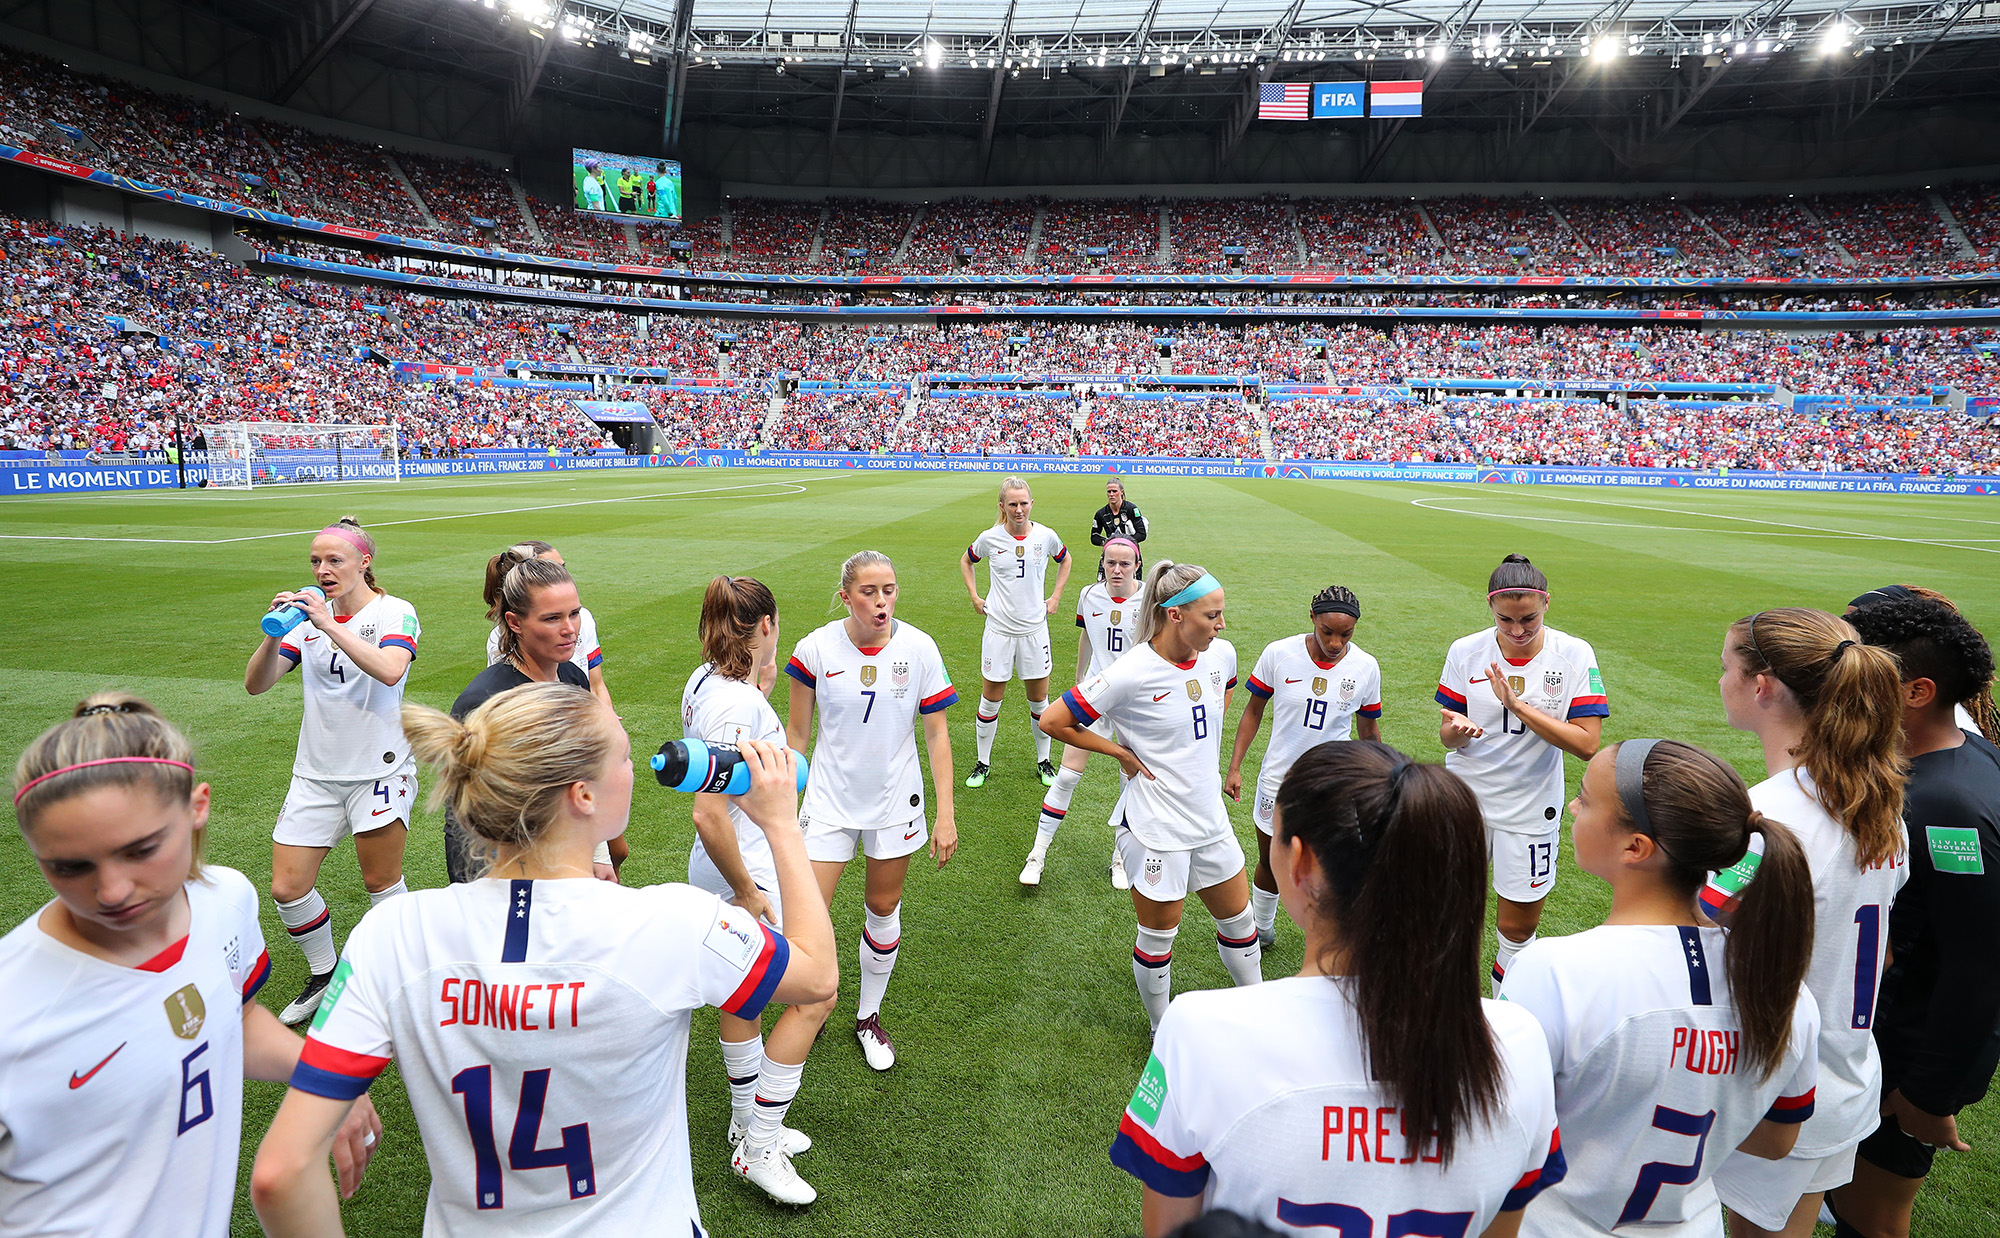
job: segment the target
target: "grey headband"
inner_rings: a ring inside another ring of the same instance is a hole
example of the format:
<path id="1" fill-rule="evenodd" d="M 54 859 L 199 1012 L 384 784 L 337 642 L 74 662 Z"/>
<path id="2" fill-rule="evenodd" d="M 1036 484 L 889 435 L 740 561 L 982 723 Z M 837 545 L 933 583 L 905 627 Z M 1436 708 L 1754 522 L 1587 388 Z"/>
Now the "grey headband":
<path id="1" fill-rule="evenodd" d="M 1618 793 L 1636 832 L 1653 837 L 1643 792 L 1643 775 L 1645 763 L 1653 748 L 1661 741 L 1657 739 L 1636 739 L 1623 741 L 1619 744 L 1614 767 Z"/>

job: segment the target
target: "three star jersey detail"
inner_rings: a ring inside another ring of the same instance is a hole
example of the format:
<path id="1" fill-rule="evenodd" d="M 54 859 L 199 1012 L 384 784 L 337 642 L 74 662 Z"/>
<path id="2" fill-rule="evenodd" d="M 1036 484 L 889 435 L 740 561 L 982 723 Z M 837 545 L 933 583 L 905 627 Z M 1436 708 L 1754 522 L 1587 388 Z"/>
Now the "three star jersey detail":
<path id="1" fill-rule="evenodd" d="M 431 1172 L 424 1232 L 452 1237 L 489 1231 L 492 1210 L 505 1208 L 510 1227 L 539 1234 L 702 1232 L 693 1190 L 685 1122 L 663 1125 L 661 1115 L 685 1113 L 686 1060 L 692 1011 L 707 1004 L 754 1021 L 768 1005 L 789 964 L 789 944 L 746 912 L 689 886 L 622 887 L 582 879 L 537 881 L 487 879 L 405 895 L 376 907 L 356 926 L 310 1030 L 291 1086 L 336 1100 L 357 1098 L 394 1058 L 401 1066 Z"/>
<path id="2" fill-rule="evenodd" d="M 1049 562 L 1063 563 L 1068 553 L 1060 537 L 1048 527 L 1031 521 L 1028 532 L 1019 538 L 997 525 L 980 532 L 965 552 L 971 564 L 990 558 L 986 619 L 987 629 L 1008 636 L 1027 636 L 1045 633 L 1048 614 L 1045 591 L 1046 572 Z"/>
<path id="3" fill-rule="evenodd" d="M 1291 977 L 1248 988 L 1185 993 L 1171 1005 L 1154 1039 L 1153 1053 L 1120 1122 L 1110 1153 L 1112 1161 L 1158 1193 L 1179 1198 L 1203 1197 L 1207 1208 L 1232 1210 L 1288 1232 L 1348 1228 L 1365 1216 L 1378 1227 L 1420 1199 L 1427 1218 L 1457 1233 L 1482 1233 L 1499 1212 L 1520 1210 L 1567 1174 L 1546 1045 L 1527 1013 L 1498 1002 L 1481 1002 L 1502 1062 L 1502 1093 L 1492 1119 L 1462 1129 L 1447 1167 L 1430 1136 L 1409 1129 L 1402 1113 L 1373 1078 L 1345 978 Z M 1272 1027 L 1310 1029 L 1248 1059 L 1230 1050 Z"/>
<path id="4" fill-rule="evenodd" d="M 594 617 L 586 606 L 580 609 L 578 633 L 570 662 L 587 673 L 600 667 L 603 661 L 603 654 Z M 500 630 L 496 625 L 489 633 L 487 644 L 488 666 L 503 660 L 499 650 Z"/>
<path id="5" fill-rule="evenodd" d="M 1506 658 L 1497 640 L 1496 627 L 1454 641 L 1446 657 L 1435 698 L 1440 706 L 1464 715 L 1485 734 L 1446 755 L 1446 766 L 1465 780 L 1478 797 L 1487 828 L 1516 833 L 1542 833 L 1555 827 L 1563 800 L 1563 755 L 1502 706 L 1486 681 L 1489 665 L 1502 663 L 1511 688 L 1529 706 L 1559 720 L 1606 716 L 1610 713 L 1594 649 L 1586 642 L 1553 628 L 1544 628 L 1543 648 L 1534 658 L 1519 662 Z"/>
<path id="6" fill-rule="evenodd" d="M 1741 1021 L 1724 978 L 1728 936 L 1718 927 L 1607 925 L 1569 936 L 1539 939 L 1521 952 L 1507 972 L 1502 998 L 1536 1017 L 1554 1070 L 1559 1108 L 1573 1171 L 1526 1220 L 1523 1233 L 1612 1232 L 1614 1226 L 1668 1227 L 1698 1220 L 1715 1209 L 1713 1177 L 1726 1158 L 1761 1122 L 1800 1123 L 1813 1114 L 1818 1066 L 1813 1048 L 1820 1012 L 1809 991 L 1801 991 L 1793 1011 L 1788 1045 L 1774 1072 L 1762 1079 L 1744 1054 Z"/>
<path id="7" fill-rule="evenodd" d="M 1259 771 L 1259 786 L 1274 796 L 1281 780 L 1301 754 L 1325 741 L 1352 739 L 1354 718 L 1379 718 L 1382 712 L 1380 667 L 1375 658 L 1351 643 L 1338 663 L 1324 663 L 1312 656 L 1313 636 L 1304 634 L 1272 642 L 1263 650 L 1245 683 L 1247 691 L 1266 700 L 1271 730 Z"/>
<path id="8" fill-rule="evenodd" d="M 189 907 L 188 935 L 142 965 L 121 967 L 49 937 L 33 914 L 0 939 L 0 977 L 16 1014 L 0 1032 L 0 1054 L 8 1063 L 0 1100 L 0 1232 L 86 1234 L 118 1238 L 158 1233 L 168 1217 L 175 1235 L 226 1238 L 235 1199 L 241 1136 L 243 1062 L 242 1007 L 254 998 L 269 975 L 256 891 L 242 873 L 208 864 L 203 878 L 183 884 Z"/>
<path id="9" fill-rule="evenodd" d="M 400 712 L 408 671 L 394 685 L 384 684 L 359 668 L 309 624 L 301 624 L 283 639 L 278 651 L 299 667 L 303 680 L 304 709 L 293 772 L 296 777 L 345 782 L 378 779 L 399 769 L 410 760 L 409 745 L 402 731 Z M 383 593 L 353 615 L 338 620 L 373 647 L 405 649 L 415 658 L 421 629 L 415 610 L 405 600 Z"/>
<path id="10" fill-rule="evenodd" d="M 1104 582 L 1093 582 L 1083 589 L 1077 605 L 1076 624 L 1083 632 L 1090 649 L 1085 679 L 1098 675 L 1135 646 L 1138 621 L 1145 605 L 1145 585 L 1135 581 L 1133 595 L 1126 598 L 1113 598 Z"/>
<path id="11" fill-rule="evenodd" d="M 1223 802 L 1219 764 L 1226 693 L 1236 685 L 1236 650 L 1220 637 L 1188 663 L 1169 663 L 1149 645 L 1143 645 L 1098 674 L 1065 692 L 1061 697 L 1075 718 L 1087 724 L 1109 716 L 1123 744 L 1138 756 L 1155 777 L 1127 779 L 1109 820 L 1115 825 L 1123 821 L 1146 847 L 1174 851 L 1191 850 L 1223 838 L 1231 829 Z"/>
<path id="12" fill-rule="evenodd" d="M 752 684 L 717 674 L 711 664 L 703 664 L 692 673 L 683 692 L 681 712 L 684 738 L 741 746 L 748 739 L 782 745 L 786 743 L 785 728 L 765 696 Z M 778 889 L 774 859 L 765 832 L 742 811 L 734 797 L 725 797 L 726 808 L 746 870 L 757 885 L 772 892 Z M 707 857 L 707 851 L 697 833 L 692 849 L 698 857 Z"/>
<path id="13" fill-rule="evenodd" d="M 844 620 L 836 620 L 808 634 L 796 647 L 785 672 L 814 692 L 819 724 L 800 813 L 802 822 L 848 829 L 900 827 L 924 815 L 923 781 L 917 758 L 916 719 L 947 708 L 959 701 L 934 639 L 908 623 L 894 622 L 887 643 L 875 649 L 857 649 L 847 634 Z"/>

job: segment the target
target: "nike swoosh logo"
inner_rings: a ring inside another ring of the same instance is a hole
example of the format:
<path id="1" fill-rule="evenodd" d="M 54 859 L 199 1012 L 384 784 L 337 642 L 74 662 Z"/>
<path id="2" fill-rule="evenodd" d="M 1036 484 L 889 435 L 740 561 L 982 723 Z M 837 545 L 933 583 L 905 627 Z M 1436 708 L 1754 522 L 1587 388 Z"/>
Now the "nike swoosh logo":
<path id="1" fill-rule="evenodd" d="M 371 812 L 371 816 L 378 816 L 390 811 L 393 811 L 393 807 L 380 810 L 374 810 Z"/>
<path id="2" fill-rule="evenodd" d="M 1101 617 L 1105 612 L 1092 612 L 1092 617 Z"/>
<path id="3" fill-rule="evenodd" d="M 1288 678 L 1283 681 L 1287 684 L 1294 684 L 1300 682 L 1301 680 L 1297 678 Z"/>
<path id="4" fill-rule="evenodd" d="M 1475 684 L 1488 682 L 1488 679 L 1484 677 L 1478 678 L 1471 678 L 1468 683 Z"/>
<path id="5" fill-rule="evenodd" d="M 904 836 L 904 840 L 907 841 L 913 840 L 918 836 L 919 830 L 913 830 Z"/>
<path id="6" fill-rule="evenodd" d="M 1529 883 L 1531 889 L 1539 889 L 1548 884 L 1546 879 L 1539 882 L 1533 882 Z"/>
<path id="7" fill-rule="evenodd" d="M 1160 694 L 1153 697 L 1152 700 L 1156 703 L 1164 699 L 1172 693 L 1170 692 Z"/>
<path id="8" fill-rule="evenodd" d="M 844 669 L 837 671 L 832 671 L 827 673 L 826 677 L 831 678 L 846 673 Z"/>
<path id="9" fill-rule="evenodd" d="M 86 1083 L 114 1057 L 125 1047 L 126 1042 L 121 1044 L 103 1059 L 88 1071 L 79 1076 L 73 1072 L 69 1084 L 71 1091 L 79 1088 Z"/>

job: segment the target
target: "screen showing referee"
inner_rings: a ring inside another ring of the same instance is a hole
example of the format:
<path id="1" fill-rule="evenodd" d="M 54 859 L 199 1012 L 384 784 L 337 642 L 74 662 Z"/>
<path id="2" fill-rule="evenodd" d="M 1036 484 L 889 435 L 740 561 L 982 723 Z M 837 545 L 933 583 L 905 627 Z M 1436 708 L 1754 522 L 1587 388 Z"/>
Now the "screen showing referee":
<path id="1" fill-rule="evenodd" d="M 1138 509 L 1126 500 L 1122 483 L 1115 479 L 1106 483 L 1107 503 L 1094 514 L 1090 542 L 1101 549 L 1109 539 L 1117 537 L 1128 538 L 1136 543 L 1143 543 L 1147 535 L 1147 523 Z M 1100 554 L 1099 580 L 1103 578 L 1102 555 Z"/>

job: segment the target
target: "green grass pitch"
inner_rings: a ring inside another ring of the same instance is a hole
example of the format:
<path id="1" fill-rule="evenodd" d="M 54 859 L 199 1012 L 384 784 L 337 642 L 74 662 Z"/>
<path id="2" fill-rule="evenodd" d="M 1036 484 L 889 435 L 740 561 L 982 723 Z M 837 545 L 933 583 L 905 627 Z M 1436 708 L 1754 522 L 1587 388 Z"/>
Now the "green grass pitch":
<path id="1" fill-rule="evenodd" d="M 0 746 L 9 757 L 88 692 L 114 684 L 146 694 L 192 734 L 217 797 L 208 855 L 267 883 L 270 827 L 287 786 L 300 710 L 295 677 L 257 700 L 240 688 L 258 617 L 274 591 L 304 582 L 308 532 L 350 511 L 376 531 L 381 584 L 416 604 L 426 626 L 408 695 L 443 708 L 483 665 L 482 570 L 486 557 L 527 536 L 559 544 L 601 626 L 609 686 L 642 753 L 679 734 L 678 694 L 699 657 L 694 628 L 702 587 L 717 572 L 758 575 L 780 598 L 785 648 L 828 618 L 840 559 L 861 547 L 887 551 L 899 564 L 900 616 L 936 635 L 963 699 L 950 715 L 959 777 L 970 767 L 979 624 L 962 591 L 955 560 L 993 515 L 997 477 L 947 474 L 690 470 L 485 481 L 469 479 L 247 495 L 196 492 L 0 501 L 0 558 L 14 600 L 0 618 Z M 1106 761 L 1088 771 L 1038 892 L 1016 884 L 1041 796 L 1018 684 L 1003 714 L 994 775 L 983 791 L 956 790 L 963 849 L 946 871 L 915 865 L 907 888 L 906 945 L 884 1012 L 902 1059 L 886 1076 L 868 1071 L 839 1011 L 811 1060 L 791 1121 L 818 1141 L 798 1165 L 821 1199 L 800 1214 L 780 1209 L 728 1174 L 723 1136 L 728 1107 L 710 1013 L 695 1020 L 688 1099 L 696 1185 L 708 1227 L 723 1235 L 1131 1234 L 1138 1230 L 1139 1189 L 1104 1154 L 1147 1052 L 1146 1024 L 1129 972 L 1133 911 L 1106 881 L 1113 776 Z M 1724 626 L 1758 607 L 1795 604 L 1834 609 L 1871 586 L 1906 580 L 1947 591 L 1988 634 L 2000 635 L 2000 507 L 1965 499 L 1131 478 L 1132 497 L 1153 521 L 1148 554 L 1207 564 L 1227 586 L 1229 631 L 1245 673 L 1266 641 L 1303 630 L 1309 595 L 1329 582 L 1351 585 L 1365 606 L 1357 639 L 1384 667 L 1384 738 L 1420 758 L 1440 758 L 1432 693 L 1447 643 L 1488 623 L 1483 582 L 1502 553 L 1521 550 L 1554 582 L 1553 624 L 1594 642 L 1613 707 L 1606 736 L 1667 735 L 1705 744 L 1760 778 L 1754 741 L 1723 726 L 1715 685 Z M 1990 1101 L 1963 1119 L 1974 1152 L 1940 1159 L 1917 1216 L 1918 1233 L 1963 1236 L 2000 1231 L 2000 1110 Z M 345 1221 L 351 1234 L 418 1234 L 428 1175 L 406 1098 L 394 1073 L 374 1090 L 389 1136 Z M 682 880 L 692 833 L 686 800 L 641 781 L 634 798 L 628 882 Z M 1070 607 L 1097 559 L 1084 537 L 1102 478 L 1036 478 L 1037 517 L 1071 539 L 1078 569 L 1064 600 Z M 0 921 L 17 924 L 49 896 L 15 830 L 0 831 Z M 1543 931 L 1569 933 L 1597 923 L 1609 893 L 1566 858 Z M 342 937 L 367 906 L 350 848 L 333 854 L 321 880 Z M 1175 967 L 1179 990 L 1228 983 L 1195 908 Z M 416 888 L 443 884 L 439 818 L 425 813 L 412 832 L 406 874 Z M 267 903 L 264 924 L 276 967 L 264 1000 L 276 1007 L 299 989 L 304 967 Z M 852 1011 L 860 906 L 856 871 L 833 908 Z M 282 1089 L 251 1083 L 246 1100 L 244 1173 Z M 1058 692 L 1074 664 L 1073 608 L 1055 621 Z M 1284 920 L 1267 976 L 1299 966 L 1300 937 Z M 1247 849 L 1253 840 L 1246 803 L 1231 810 Z M 245 1195 L 235 1230 L 258 1232 Z"/>

